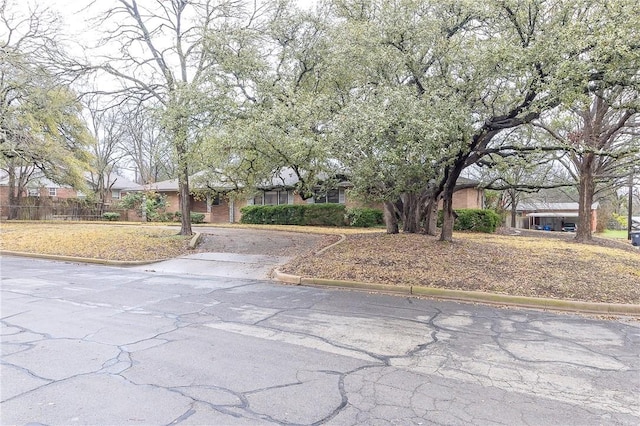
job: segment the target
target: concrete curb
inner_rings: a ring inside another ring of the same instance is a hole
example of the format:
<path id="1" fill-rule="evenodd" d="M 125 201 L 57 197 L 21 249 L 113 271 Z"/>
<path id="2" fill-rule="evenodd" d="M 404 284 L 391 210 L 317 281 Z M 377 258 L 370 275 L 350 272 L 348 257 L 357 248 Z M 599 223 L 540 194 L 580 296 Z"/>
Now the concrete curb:
<path id="1" fill-rule="evenodd" d="M 160 259 L 145 261 L 118 261 L 69 256 L 32 253 L 0 250 L 0 255 L 5 256 L 4 255 L 44 259 L 50 260 L 76 262 L 114 266 L 135 266 L 151 264 L 163 261 L 169 259 Z"/>
<path id="2" fill-rule="evenodd" d="M 273 276 L 276 280 L 286 283 L 298 285 L 319 286 L 380 292 L 432 298 L 465 302 L 490 304 L 508 306 L 550 310 L 581 313 L 635 316 L 640 316 L 640 305 L 634 304 L 623 304 L 588 302 L 521 296 L 516 296 L 493 293 L 474 291 L 455 290 L 418 286 L 393 285 L 313 278 L 304 278 L 299 276 L 282 273 L 277 269 L 273 271 Z"/>
<path id="3" fill-rule="evenodd" d="M 189 243 L 189 249 L 195 249 L 197 246 L 201 238 L 201 236 L 202 234 L 198 232 L 195 232 Z"/>
<path id="4" fill-rule="evenodd" d="M 346 235 L 342 234 L 338 234 L 340 235 L 340 239 L 336 242 L 329 245 L 321 249 L 314 253 L 315 255 L 319 255 L 324 253 L 326 251 L 340 244 L 346 240 Z"/>

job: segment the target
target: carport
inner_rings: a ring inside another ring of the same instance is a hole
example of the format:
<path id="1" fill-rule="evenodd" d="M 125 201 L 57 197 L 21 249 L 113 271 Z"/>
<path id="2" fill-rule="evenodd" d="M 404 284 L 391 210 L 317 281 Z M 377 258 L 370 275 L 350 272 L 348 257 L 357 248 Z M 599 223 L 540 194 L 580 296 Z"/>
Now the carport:
<path id="1" fill-rule="evenodd" d="M 578 220 L 577 214 L 574 215 L 569 212 L 535 212 L 527 214 L 529 225 L 529 229 L 534 229 L 552 231 L 561 231 L 564 223 L 568 222 L 577 224 Z"/>

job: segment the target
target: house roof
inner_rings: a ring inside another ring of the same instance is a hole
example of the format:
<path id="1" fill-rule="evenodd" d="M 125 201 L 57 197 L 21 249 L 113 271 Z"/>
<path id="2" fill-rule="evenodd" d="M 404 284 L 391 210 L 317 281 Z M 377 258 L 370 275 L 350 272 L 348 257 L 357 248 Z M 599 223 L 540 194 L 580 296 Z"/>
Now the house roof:
<path id="1" fill-rule="evenodd" d="M 142 186 L 122 176 L 115 173 L 110 173 L 108 179 L 109 177 L 109 183 L 112 183 L 111 189 L 116 190 L 136 190 Z"/>
<path id="2" fill-rule="evenodd" d="M 30 188 L 42 187 L 51 188 L 61 188 L 66 186 L 58 184 L 45 177 L 41 170 L 34 170 L 27 186 Z M 110 173 L 108 176 L 108 183 L 113 184 L 110 189 L 117 190 L 136 190 L 140 185 L 121 176 L 115 173 Z M 8 173 L 4 170 L 0 170 L 0 186 L 8 186 Z M 92 174 L 87 171 L 84 175 L 88 183 L 92 183 Z M 18 175 L 22 172 L 22 168 L 17 167 L 16 171 Z"/>
<path id="3" fill-rule="evenodd" d="M 207 171 L 200 171 L 190 176 L 189 179 L 194 182 L 192 189 L 203 189 L 207 187 L 222 190 L 230 190 L 236 188 L 235 184 L 224 180 L 224 177 L 221 178 L 207 173 Z M 266 181 L 260 186 L 264 188 L 281 187 L 293 187 L 298 181 L 297 177 L 291 168 L 283 168 L 278 176 L 273 177 L 268 181 Z M 151 190 L 164 192 L 169 191 L 178 191 L 178 178 L 148 184 L 140 187 L 138 190 Z"/>
<path id="4" fill-rule="evenodd" d="M 173 179 L 161 181 L 144 185 L 141 186 L 140 190 L 147 189 L 145 190 L 166 191 L 178 191 L 178 178 Z"/>
<path id="5" fill-rule="evenodd" d="M 517 207 L 517 211 L 577 211 L 580 205 L 576 202 L 563 202 L 559 203 L 537 202 L 530 202 L 528 203 L 519 203 Z M 594 202 L 591 207 L 593 211 L 599 207 L 599 202 Z"/>
<path id="6" fill-rule="evenodd" d="M 463 177 L 459 177 L 456 182 L 456 185 L 466 185 L 464 186 L 472 185 L 479 186 L 481 182 L 477 180 L 472 179 Z"/>
<path id="7" fill-rule="evenodd" d="M 206 171 L 201 171 L 189 176 L 190 182 L 194 182 L 190 189 L 203 189 L 206 187 L 210 187 L 222 190 L 234 188 L 228 183 L 213 179 L 209 176 L 207 176 Z M 179 191 L 178 180 L 179 179 L 176 178 L 170 179 L 140 186 L 137 190 L 148 190 L 164 192 L 175 191 Z"/>
<path id="8" fill-rule="evenodd" d="M 231 190 L 236 188 L 235 184 L 213 176 L 205 171 L 201 171 L 194 174 L 189 177 L 190 181 L 194 183 L 190 189 L 205 189 L 205 187 L 221 190 Z M 278 175 L 272 177 L 259 186 L 263 189 L 286 187 L 290 188 L 295 186 L 299 180 L 295 172 L 290 167 L 283 167 Z M 163 192 L 178 191 L 178 179 L 170 179 L 144 185 L 132 190 L 150 190 Z M 476 180 L 460 177 L 457 182 L 458 185 L 470 186 L 471 185 L 476 186 L 481 183 Z M 353 186 L 347 180 L 343 180 L 336 185 L 341 188 L 347 188 Z M 321 180 L 330 178 L 325 174 L 318 176 Z"/>
<path id="9" fill-rule="evenodd" d="M 525 216 L 530 217 L 576 217 L 577 219 L 578 215 L 577 210 L 573 211 L 567 212 L 539 212 L 529 213 Z"/>
<path id="10" fill-rule="evenodd" d="M 53 188 L 62 188 L 63 186 L 56 183 L 45 177 L 41 170 L 33 170 L 30 178 L 27 185 L 28 188 L 36 188 L 40 187 Z M 0 170 L 0 186 L 8 186 L 9 182 L 9 174 L 4 170 Z M 18 176 L 22 173 L 22 169 L 17 166 L 16 171 Z"/>

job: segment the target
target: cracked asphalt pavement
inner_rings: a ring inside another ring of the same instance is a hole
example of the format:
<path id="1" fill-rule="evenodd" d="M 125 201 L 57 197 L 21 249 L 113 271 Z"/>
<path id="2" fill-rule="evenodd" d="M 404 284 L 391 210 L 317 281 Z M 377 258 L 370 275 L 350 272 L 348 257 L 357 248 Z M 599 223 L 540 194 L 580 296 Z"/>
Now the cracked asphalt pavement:
<path id="1" fill-rule="evenodd" d="M 631 319 L 600 320 L 587 317 L 338 290 L 287 286 L 259 279 L 229 276 L 178 274 L 170 268 L 151 271 L 10 257 L 2 258 L 1 329 L 2 346 L 0 424 L 97 425 L 235 425 L 290 424 L 365 425 L 456 424 L 552 425 L 640 424 L 640 323 Z"/>

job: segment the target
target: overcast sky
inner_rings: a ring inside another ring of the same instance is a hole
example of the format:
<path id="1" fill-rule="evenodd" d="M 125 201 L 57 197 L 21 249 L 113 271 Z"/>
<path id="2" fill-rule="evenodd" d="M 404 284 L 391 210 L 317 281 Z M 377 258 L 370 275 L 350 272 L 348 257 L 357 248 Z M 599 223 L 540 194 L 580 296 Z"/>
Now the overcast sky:
<path id="1" fill-rule="evenodd" d="M 16 11 L 27 15 L 30 9 L 36 7 L 39 9 L 49 8 L 59 13 L 63 21 L 62 24 L 63 32 L 70 37 L 71 43 L 76 42 L 84 44 L 99 39 L 99 33 L 95 27 L 95 23 L 87 22 L 92 17 L 99 16 L 101 12 L 107 10 L 118 2 L 116 0 L 9 0 L 9 10 Z M 316 0 L 292 0 L 303 8 L 310 8 L 318 1 Z M 146 0 L 138 0 L 139 3 L 146 3 Z M 72 51 L 75 49 L 71 47 Z"/>

